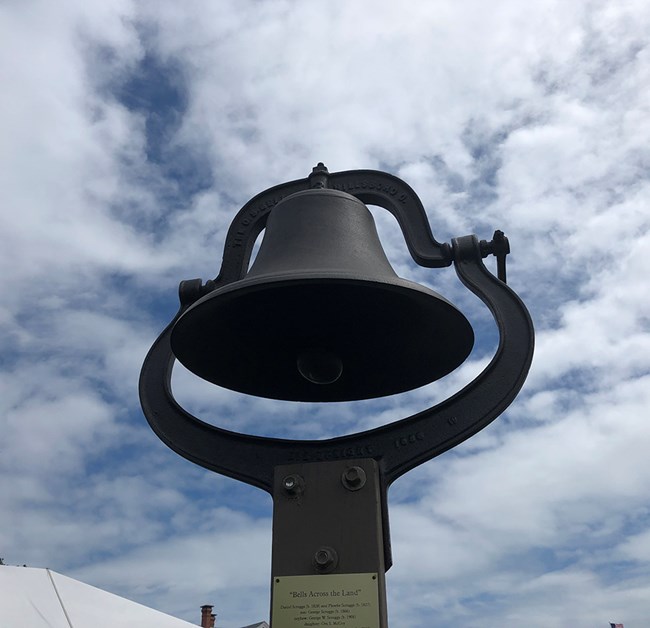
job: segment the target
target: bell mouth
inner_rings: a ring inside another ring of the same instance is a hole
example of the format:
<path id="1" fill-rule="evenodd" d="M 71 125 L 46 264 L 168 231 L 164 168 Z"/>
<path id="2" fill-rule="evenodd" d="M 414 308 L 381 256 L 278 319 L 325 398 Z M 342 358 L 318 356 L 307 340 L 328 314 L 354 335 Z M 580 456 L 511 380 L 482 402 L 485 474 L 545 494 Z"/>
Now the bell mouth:
<path id="1" fill-rule="evenodd" d="M 474 340 L 472 328 L 464 315 L 445 299 L 426 287 L 398 278 L 386 282 L 346 277 L 319 276 L 297 277 L 245 279 L 219 288 L 196 302 L 177 320 L 171 335 L 172 350 L 179 361 L 196 375 L 219 386 L 254 396 L 293 401 L 330 402 L 376 398 L 412 390 L 441 378 L 458 367 L 471 352 Z"/>

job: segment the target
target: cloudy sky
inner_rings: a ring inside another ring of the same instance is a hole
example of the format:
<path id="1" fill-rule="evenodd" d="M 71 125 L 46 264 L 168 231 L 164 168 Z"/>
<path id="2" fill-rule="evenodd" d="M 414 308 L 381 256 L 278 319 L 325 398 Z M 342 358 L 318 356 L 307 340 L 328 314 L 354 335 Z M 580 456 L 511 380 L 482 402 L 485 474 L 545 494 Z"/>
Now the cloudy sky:
<path id="1" fill-rule="evenodd" d="M 233 628 L 268 618 L 272 500 L 264 492 L 194 466 L 165 447 L 145 424 L 136 394 L 139 371 L 146 351 L 176 310 L 179 280 L 217 276 L 226 229 L 239 208 L 255 194 L 277 183 L 305 177 L 319 160 L 332 170 L 379 169 L 401 177 L 419 193 L 439 241 L 474 233 L 483 239 L 502 228 L 510 238 L 509 281 L 531 310 L 537 333 L 535 360 L 523 392 L 504 415 L 479 435 L 398 480 L 389 493 L 394 565 L 388 574 L 389 616 L 394 627 L 425 628 L 435 623 L 462 628 L 606 627 L 610 621 L 640 628 L 650 623 L 650 328 L 648 275 L 650 270 L 650 5 L 645 1 L 389 0 L 221 0 L 166 1 L 7 0 L 0 5 L 0 221 L 1 294 L 0 553 L 6 563 L 46 567 L 197 623 L 200 604 L 213 603 L 222 628 Z M 319 439 L 393 421 L 440 402 L 477 374 L 495 349 L 495 335 L 485 308 L 459 283 L 452 269 L 430 270 L 412 264 L 396 223 L 386 211 L 373 209 L 384 245 L 398 274 L 434 287 L 464 310 L 480 337 L 464 367 L 435 385 L 378 401 L 316 405 L 265 401 L 217 389 L 176 368 L 173 387 L 180 402 L 201 418 L 245 433 Z"/>

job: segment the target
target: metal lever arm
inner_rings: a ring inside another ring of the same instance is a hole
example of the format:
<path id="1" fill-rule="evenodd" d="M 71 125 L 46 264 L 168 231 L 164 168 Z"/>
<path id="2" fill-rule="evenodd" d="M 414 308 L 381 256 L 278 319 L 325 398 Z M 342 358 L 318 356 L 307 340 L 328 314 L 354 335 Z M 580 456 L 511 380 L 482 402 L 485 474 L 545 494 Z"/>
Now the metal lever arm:
<path id="1" fill-rule="evenodd" d="M 462 283 L 482 300 L 490 310 L 497 324 L 499 333 L 499 345 L 490 363 L 473 381 L 447 400 L 429 409 L 378 430 L 387 430 L 393 440 L 393 448 L 384 453 L 384 474 L 388 484 L 414 467 L 452 448 L 477 433 L 500 415 L 512 402 L 523 385 L 531 365 L 534 348 L 534 330 L 531 318 L 525 306 L 514 291 L 488 271 L 481 260 L 480 243 L 474 235 L 453 239 L 455 269 Z"/>
<path id="2" fill-rule="evenodd" d="M 171 390 L 171 375 L 175 359 L 170 346 L 171 332 L 176 321 L 187 307 L 183 306 L 153 344 L 144 361 L 139 380 L 139 394 L 143 412 L 153 431 L 172 450 L 194 463 L 216 472 L 272 492 L 273 484 L 273 470 L 278 461 L 285 459 L 283 452 L 293 447 L 293 442 L 241 434 L 222 429 L 201 421 L 182 408 L 176 401 Z"/>

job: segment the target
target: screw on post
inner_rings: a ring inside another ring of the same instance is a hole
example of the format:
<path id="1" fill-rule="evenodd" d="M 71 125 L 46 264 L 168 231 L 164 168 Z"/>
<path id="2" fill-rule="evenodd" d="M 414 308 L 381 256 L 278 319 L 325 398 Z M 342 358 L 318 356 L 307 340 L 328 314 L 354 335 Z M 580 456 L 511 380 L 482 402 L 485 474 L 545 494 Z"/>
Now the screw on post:
<path id="1" fill-rule="evenodd" d="M 336 568 L 338 561 L 338 554 L 332 547 L 322 547 L 314 553 L 313 564 L 316 570 L 322 573 L 329 572 Z"/>
<path id="2" fill-rule="evenodd" d="M 287 495 L 292 497 L 296 497 L 300 495 L 304 490 L 305 485 L 304 480 L 301 475 L 295 474 L 289 474 L 283 478 L 282 482 L 282 486 Z"/>
<path id="3" fill-rule="evenodd" d="M 347 490 L 354 491 L 361 489 L 366 484 L 366 474 L 363 468 L 355 465 L 347 468 L 343 473 L 341 479 L 342 483 Z"/>

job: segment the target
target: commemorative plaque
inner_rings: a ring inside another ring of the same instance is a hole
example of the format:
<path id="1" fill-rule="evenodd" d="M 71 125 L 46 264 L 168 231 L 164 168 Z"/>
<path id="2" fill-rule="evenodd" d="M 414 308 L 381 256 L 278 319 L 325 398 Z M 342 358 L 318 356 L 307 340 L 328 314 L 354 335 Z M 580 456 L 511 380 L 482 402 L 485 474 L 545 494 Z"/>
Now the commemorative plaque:
<path id="1" fill-rule="evenodd" d="M 360 574 L 340 574 L 274 577 L 273 581 L 272 626 L 276 628 L 379 628 L 379 606 L 378 573 L 362 573 Z"/>

